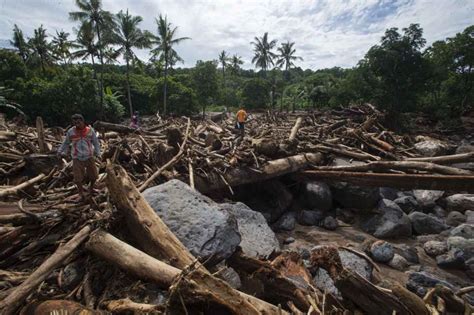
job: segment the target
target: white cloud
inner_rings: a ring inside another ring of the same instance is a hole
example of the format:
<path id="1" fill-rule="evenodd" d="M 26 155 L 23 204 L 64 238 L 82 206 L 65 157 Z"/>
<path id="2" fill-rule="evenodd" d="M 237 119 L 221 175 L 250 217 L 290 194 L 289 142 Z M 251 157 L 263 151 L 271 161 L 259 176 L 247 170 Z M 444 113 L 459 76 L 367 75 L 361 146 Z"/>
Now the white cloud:
<path id="1" fill-rule="evenodd" d="M 251 68 L 252 47 L 250 43 L 255 36 L 259 36 L 268 31 L 270 37 L 282 42 L 289 40 L 296 42 L 297 54 L 303 57 L 304 61 L 299 63 L 302 67 L 314 69 L 335 66 L 350 67 L 356 64 L 370 47 L 378 42 L 386 28 L 393 27 L 403 28 L 412 23 L 419 23 L 425 30 L 425 37 L 429 43 L 455 34 L 474 22 L 474 1 L 470 0 L 435 1 L 421 0 L 402 0 L 398 1 L 380 0 L 328 0 L 324 1 L 292 0 L 174 0 L 103 0 L 104 9 L 114 12 L 128 8 L 132 14 L 141 15 L 144 19 L 142 27 L 154 32 L 155 28 L 154 20 L 160 13 L 166 14 L 171 22 L 178 27 L 178 35 L 193 38 L 179 45 L 177 49 L 185 61 L 185 66 L 193 66 L 197 60 L 215 59 L 221 50 L 242 56 L 245 62 L 245 67 Z M 28 35 L 32 34 L 34 28 L 42 24 L 53 34 L 55 29 L 63 29 L 72 33 L 73 22 L 68 20 L 68 12 L 76 9 L 73 0 L 0 0 L 0 39 L 10 38 L 13 24 L 17 23 Z M 143 51 L 138 54 L 143 59 L 148 59 L 147 52 Z"/>

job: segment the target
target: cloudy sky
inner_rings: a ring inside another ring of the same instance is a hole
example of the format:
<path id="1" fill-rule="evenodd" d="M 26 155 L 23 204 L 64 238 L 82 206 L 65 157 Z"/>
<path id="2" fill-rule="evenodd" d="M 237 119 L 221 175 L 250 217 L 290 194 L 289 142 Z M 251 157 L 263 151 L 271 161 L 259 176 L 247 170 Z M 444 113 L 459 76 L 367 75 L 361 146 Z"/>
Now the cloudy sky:
<path id="1" fill-rule="evenodd" d="M 225 50 L 232 54 L 239 54 L 245 62 L 244 67 L 251 68 L 252 49 L 250 43 L 255 36 L 260 36 L 269 31 L 269 38 L 277 39 L 279 43 L 289 40 L 296 42 L 297 54 L 305 59 L 298 64 L 304 68 L 315 69 L 334 66 L 347 67 L 354 66 L 370 47 L 378 42 L 384 31 L 390 27 L 405 27 L 412 23 L 421 23 L 428 43 L 451 36 L 474 23 L 474 0 L 333 0 L 138 0 L 103 0 L 103 8 L 114 13 L 128 8 L 131 14 L 143 16 L 142 28 L 155 32 L 155 19 L 160 13 L 165 14 L 174 25 L 179 26 L 178 35 L 193 38 L 181 44 L 177 49 L 185 61 L 184 66 L 193 66 L 197 60 L 216 59 L 219 52 Z M 75 23 L 68 20 L 68 12 L 75 10 L 74 0 L 0 0 L 0 39 L 10 39 L 12 26 L 16 23 L 29 37 L 35 28 L 42 24 L 47 28 L 49 34 L 54 34 L 55 30 L 64 30 L 72 33 Z M 143 59 L 148 59 L 147 52 L 143 51 L 138 54 Z"/>

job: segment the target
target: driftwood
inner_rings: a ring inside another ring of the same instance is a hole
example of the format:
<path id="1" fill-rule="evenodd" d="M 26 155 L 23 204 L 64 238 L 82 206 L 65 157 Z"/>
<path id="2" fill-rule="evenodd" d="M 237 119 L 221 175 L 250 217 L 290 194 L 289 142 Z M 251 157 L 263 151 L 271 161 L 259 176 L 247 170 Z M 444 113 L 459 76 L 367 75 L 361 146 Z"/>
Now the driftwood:
<path id="1" fill-rule="evenodd" d="M 295 123 L 295 124 L 291 130 L 290 136 L 289 136 L 288 140 L 290 141 L 294 141 L 296 138 L 296 136 L 300 127 L 302 122 L 302 118 L 300 117 L 298 117 Z"/>
<path id="2" fill-rule="evenodd" d="M 201 177 L 195 176 L 195 182 L 197 190 L 201 192 L 208 192 L 210 191 L 224 189 L 228 186 L 235 186 L 262 181 L 288 174 L 298 172 L 307 168 L 312 165 L 320 163 L 322 159 L 322 155 L 318 153 L 308 153 L 270 161 L 262 167 L 260 171 L 256 171 L 248 168 L 238 168 L 229 170 L 226 174 L 223 175 L 225 182 L 220 178 L 218 176 L 207 179 Z"/>
<path id="3" fill-rule="evenodd" d="M 45 135 L 43 121 L 41 117 L 37 117 L 36 120 L 36 127 L 38 138 L 39 153 L 46 153 L 48 150 L 47 145 L 45 141 Z"/>
<path id="4" fill-rule="evenodd" d="M 17 308 L 21 305 L 26 297 L 38 286 L 46 279 L 53 270 L 60 266 L 63 261 L 85 240 L 91 231 L 90 226 L 85 226 L 69 241 L 65 245 L 60 245 L 52 256 L 51 256 L 39 267 L 20 285 L 13 290 L 4 300 L 0 302 L 0 307 L 1 313 L 6 315 L 13 314 Z"/>
<path id="5" fill-rule="evenodd" d="M 39 174 L 39 175 L 20 184 L 16 186 L 0 190 L 0 198 L 1 198 L 16 194 L 22 190 L 42 180 L 46 175 L 42 174 Z"/>
<path id="6" fill-rule="evenodd" d="M 452 164 L 457 163 L 474 162 L 474 152 L 468 152 L 470 153 L 466 153 L 451 155 L 432 157 L 428 157 L 408 158 L 405 160 L 409 161 L 428 162 L 440 164 Z"/>
<path id="7" fill-rule="evenodd" d="M 154 312 L 158 311 L 162 309 L 162 307 L 158 305 L 147 304 L 143 303 L 138 303 L 134 302 L 128 298 L 122 299 L 103 302 L 107 306 L 107 310 L 114 313 L 131 312 L 135 313 L 136 312 L 145 313 Z"/>
<path id="8" fill-rule="evenodd" d="M 410 170 L 425 171 L 442 174 L 449 175 L 468 175 L 472 174 L 471 172 L 457 168 L 440 165 L 435 164 L 427 162 L 409 161 L 376 161 L 374 162 L 370 162 L 364 165 L 349 166 L 319 167 L 318 166 L 318 170 L 341 171 L 377 171 L 400 170 Z"/>
<path id="9" fill-rule="evenodd" d="M 328 181 L 348 182 L 354 184 L 362 186 L 389 187 L 408 189 L 450 190 L 457 191 L 466 191 L 474 194 L 474 175 L 467 175 L 463 176 L 457 175 L 438 175 L 404 174 L 370 173 L 335 171 L 326 171 L 313 170 L 301 172 L 297 177 L 301 179 L 306 178 Z"/>

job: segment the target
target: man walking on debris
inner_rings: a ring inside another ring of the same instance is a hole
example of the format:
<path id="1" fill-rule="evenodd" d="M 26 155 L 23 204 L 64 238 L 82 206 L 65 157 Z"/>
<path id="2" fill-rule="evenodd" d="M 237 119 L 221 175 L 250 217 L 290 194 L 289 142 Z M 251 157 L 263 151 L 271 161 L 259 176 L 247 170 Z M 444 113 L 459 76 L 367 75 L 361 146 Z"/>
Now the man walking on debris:
<path id="1" fill-rule="evenodd" d="M 244 128 L 246 120 L 247 120 L 247 114 L 243 106 L 237 113 L 236 116 L 237 120 L 236 127 L 238 129 L 240 133 L 240 137 L 243 139 L 245 132 Z"/>
<path id="2" fill-rule="evenodd" d="M 67 155 L 68 151 L 71 150 L 72 164 L 74 181 L 77 186 L 81 200 L 85 199 L 83 187 L 83 182 L 89 183 L 89 194 L 92 195 L 95 183 L 98 177 L 98 171 L 95 162 L 95 158 L 100 158 L 100 145 L 95 132 L 92 127 L 86 125 L 83 116 L 79 114 L 74 114 L 72 117 L 73 126 L 66 132 L 66 138 L 58 150 L 58 155 L 63 156 Z"/>

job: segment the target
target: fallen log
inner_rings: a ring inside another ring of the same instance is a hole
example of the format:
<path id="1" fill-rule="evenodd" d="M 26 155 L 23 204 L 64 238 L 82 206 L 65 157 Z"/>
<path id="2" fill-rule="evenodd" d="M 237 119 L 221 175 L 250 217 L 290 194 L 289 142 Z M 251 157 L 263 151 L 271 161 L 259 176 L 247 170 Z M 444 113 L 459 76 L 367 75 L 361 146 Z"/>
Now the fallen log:
<path id="1" fill-rule="evenodd" d="M 474 162 L 474 152 L 470 152 L 468 153 L 456 154 L 452 155 L 440 156 L 435 157 L 411 158 L 407 158 L 406 161 L 430 162 L 432 163 L 443 164 L 451 164 L 469 162 Z"/>
<path id="2" fill-rule="evenodd" d="M 103 304 L 106 305 L 107 310 L 114 313 L 130 312 L 134 313 L 145 313 L 161 311 L 162 307 L 158 305 L 139 303 L 134 302 L 128 298 L 123 298 L 125 299 L 113 300 L 104 302 Z"/>
<path id="3" fill-rule="evenodd" d="M 157 215 L 140 193 L 131 180 L 127 173 L 121 166 L 108 163 L 106 168 L 107 174 L 106 181 L 109 192 L 114 205 L 125 215 L 128 228 L 131 233 L 136 239 L 145 251 L 153 257 L 165 260 L 175 267 L 182 269 L 191 264 L 194 260 L 191 254 L 169 229 L 166 225 Z"/>
<path id="4" fill-rule="evenodd" d="M 318 167 L 318 170 L 343 171 L 371 171 L 404 170 L 413 170 L 424 171 L 448 175 L 468 175 L 473 174 L 469 171 L 452 167 L 434 164 L 435 163 L 412 161 L 375 161 L 363 165 L 345 166 L 340 166 Z"/>
<path id="5" fill-rule="evenodd" d="M 5 315 L 14 314 L 16 309 L 21 305 L 26 297 L 38 286 L 46 279 L 53 270 L 60 266 L 63 261 L 85 240 L 91 231 L 90 226 L 85 226 L 70 240 L 65 244 L 58 247 L 55 252 L 38 267 L 24 282 L 11 291 L 7 297 L 2 301 L 0 303 L 0 313 Z"/>
<path id="6" fill-rule="evenodd" d="M 355 172 L 335 171 L 327 171 L 312 170 L 302 172 L 295 177 L 306 178 L 328 181 L 346 182 L 362 186 L 389 187 L 408 189 L 448 190 L 459 191 L 466 191 L 474 194 L 474 175 L 438 175 L 404 174 L 370 173 Z"/>
<path id="7" fill-rule="evenodd" d="M 295 123 L 295 124 L 292 128 L 288 140 L 292 142 L 293 141 L 296 139 L 296 136 L 301 125 L 302 121 L 302 117 L 298 117 Z"/>
<path id="8" fill-rule="evenodd" d="M 357 273 L 343 267 L 336 247 L 332 246 L 319 246 L 311 251 L 310 261 L 313 268 L 323 268 L 326 270 L 343 297 L 349 300 L 359 307 L 365 314 L 382 315 L 391 315 L 395 313 L 400 314 L 416 314 L 405 305 L 393 294 L 380 289 L 368 281 Z"/>
<path id="9" fill-rule="evenodd" d="M 7 131 L 0 131 L 0 142 L 15 141 L 17 137 L 17 134 L 15 132 Z"/>
<path id="10" fill-rule="evenodd" d="M 91 234 L 89 241 L 85 245 L 86 249 L 105 260 L 142 279 L 152 281 L 164 288 L 171 286 L 178 287 L 185 302 L 193 303 L 202 300 L 208 303 L 215 303 L 226 308 L 234 314 L 277 314 L 278 308 L 263 301 L 258 304 L 258 307 L 254 305 L 256 298 L 250 298 L 245 294 L 233 289 L 223 281 L 212 276 L 203 268 L 194 269 L 188 273 L 166 264 L 127 244 L 104 231 L 99 230 Z"/>
<path id="11" fill-rule="evenodd" d="M 315 165 L 321 162 L 323 156 L 319 153 L 307 153 L 270 161 L 266 164 L 258 171 L 248 168 L 243 167 L 239 168 L 229 169 L 226 173 L 222 175 L 227 183 L 226 183 L 216 174 L 210 173 L 208 178 L 205 178 L 195 175 L 195 182 L 197 190 L 203 193 L 215 190 L 225 189 L 227 185 L 231 186 L 235 186 L 262 181 L 288 174 L 298 172 L 307 168 L 312 165 Z"/>
<path id="12" fill-rule="evenodd" d="M 1 198 L 17 194 L 20 191 L 42 180 L 46 175 L 44 174 L 39 174 L 39 175 L 20 184 L 16 186 L 0 190 L 0 198 Z"/>
<path id="13" fill-rule="evenodd" d="M 93 125 L 94 129 L 99 132 L 103 132 L 112 131 L 122 134 L 140 134 L 158 136 L 162 136 L 161 134 L 149 131 L 143 130 L 141 130 L 118 124 L 115 124 L 102 121 L 96 121 Z"/>

